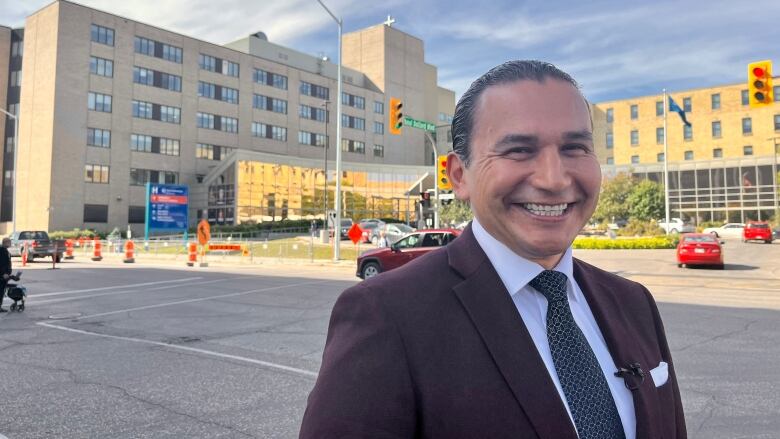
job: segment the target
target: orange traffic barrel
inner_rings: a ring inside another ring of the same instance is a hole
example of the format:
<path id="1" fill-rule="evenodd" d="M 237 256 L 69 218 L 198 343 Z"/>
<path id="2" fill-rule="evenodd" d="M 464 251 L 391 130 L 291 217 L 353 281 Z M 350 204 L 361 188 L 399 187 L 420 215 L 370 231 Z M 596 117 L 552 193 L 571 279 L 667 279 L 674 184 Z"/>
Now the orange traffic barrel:
<path id="1" fill-rule="evenodd" d="M 94 246 L 93 257 L 90 259 L 93 261 L 101 261 L 102 259 L 102 244 L 100 240 L 96 237 L 94 241 Z"/>
<path id="2" fill-rule="evenodd" d="M 134 263 L 134 244 L 132 240 L 127 240 L 125 244 L 125 256 L 123 260 L 124 263 Z"/>
<path id="3" fill-rule="evenodd" d="M 74 247 L 74 241 L 71 239 L 67 239 L 65 242 L 66 250 L 65 255 L 65 259 L 74 259 L 74 253 L 73 255 Z"/>
<path id="4" fill-rule="evenodd" d="M 197 261 L 197 243 L 193 242 L 190 242 L 188 246 L 188 258 L 187 265 L 192 267 L 193 266 L 194 266 Z"/>

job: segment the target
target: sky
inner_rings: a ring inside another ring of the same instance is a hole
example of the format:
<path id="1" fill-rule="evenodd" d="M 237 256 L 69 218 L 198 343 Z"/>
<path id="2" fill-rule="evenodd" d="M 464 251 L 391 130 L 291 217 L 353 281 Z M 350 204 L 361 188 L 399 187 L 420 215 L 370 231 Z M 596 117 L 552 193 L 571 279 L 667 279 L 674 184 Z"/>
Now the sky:
<path id="1" fill-rule="evenodd" d="M 439 0 L 323 0 L 332 12 L 343 19 L 345 33 L 382 23 L 390 15 L 396 20 L 392 26 L 424 40 L 426 62 L 438 66 L 439 84 L 456 92 L 458 98 L 477 77 L 496 65 L 511 59 L 538 59 L 550 62 L 572 75 L 580 84 L 585 95 L 592 103 L 658 94 L 665 88 L 671 92 L 746 81 L 747 63 L 767 59 L 779 61 L 776 71 L 780 72 L 780 29 L 776 24 L 780 14 L 780 0 L 735 1 L 731 0 L 645 1 L 621 0 L 561 0 L 533 1 L 507 0 Z M 218 44 L 230 42 L 262 30 L 272 42 L 314 55 L 325 54 L 334 62 L 337 58 L 337 26 L 316 0 L 127 0 L 79 0 L 81 4 Z M 26 16 L 48 4 L 51 0 L 0 0 L 0 25 L 22 28 Z"/>

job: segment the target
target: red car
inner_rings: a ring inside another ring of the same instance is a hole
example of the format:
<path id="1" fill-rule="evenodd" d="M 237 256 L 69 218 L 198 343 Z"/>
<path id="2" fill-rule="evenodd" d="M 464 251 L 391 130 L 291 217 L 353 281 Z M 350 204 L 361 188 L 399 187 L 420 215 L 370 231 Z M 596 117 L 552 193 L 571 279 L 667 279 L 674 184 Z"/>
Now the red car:
<path id="1" fill-rule="evenodd" d="M 455 229 L 432 229 L 413 232 L 400 239 L 388 247 L 369 250 L 361 254 L 357 260 L 357 276 L 364 279 L 374 276 L 382 272 L 391 270 L 407 263 L 414 259 L 440 247 L 447 245 L 455 239 L 461 232 Z"/>
<path id="2" fill-rule="evenodd" d="M 721 243 L 718 238 L 708 233 L 682 234 L 677 247 L 677 263 L 678 267 L 696 265 L 712 265 L 720 269 L 724 269 L 723 253 Z"/>
<path id="3" fill-rule="evenodd" d="M 752 240 L 758 240 L 763 241 L 768 244 L 771 244 L 773 240 L 772 231 L 768 223 L 767 222 L 753 221 L 749 221 L 744 228 L 743 231 L 742 241 L 745 242 Z"/>

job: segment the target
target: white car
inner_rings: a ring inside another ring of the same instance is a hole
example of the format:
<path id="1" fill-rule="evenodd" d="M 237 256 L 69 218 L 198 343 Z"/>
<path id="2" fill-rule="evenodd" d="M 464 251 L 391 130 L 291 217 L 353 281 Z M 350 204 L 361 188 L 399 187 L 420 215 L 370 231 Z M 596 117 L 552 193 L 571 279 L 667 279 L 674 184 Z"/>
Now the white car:
<path id="1" fill-rule="evenodd" d="M 745 226 L 743 223 L 727 223 L 719 227 L 715 227 L 705 228 L 702 233 L 710 233 L 715 235 L 716 237 L 741 238 L 743 234 L 743 230 Z"/>
<path id="2" fill-rule="evenodd" d="M 677 233 L 692 233 L 696 231 L 695 227 L 693 225 L 687 224 L 680 218 L 671 218 L 668 225 L 665 220 L 658 220 L 658 226 L 666 232 L 674 234 Z"/>

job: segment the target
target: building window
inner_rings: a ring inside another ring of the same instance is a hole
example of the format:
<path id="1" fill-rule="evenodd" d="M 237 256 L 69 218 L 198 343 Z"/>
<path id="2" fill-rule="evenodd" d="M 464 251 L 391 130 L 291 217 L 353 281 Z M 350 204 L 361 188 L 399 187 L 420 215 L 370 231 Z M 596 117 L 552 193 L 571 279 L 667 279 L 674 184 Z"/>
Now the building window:
<path id="1" fill-rule="evenodd" d="M 233 104 L 238 104 L 239 94 L 238 90 L 231 88 L 201 81 L 198 82 L 198 96 L 218 100 Z"/>
<path id="2" fill-rule="evenodd" d="M 614 157 L 607 157 L 606 162 L 607 165 L 614 165 Z"/>
<path id="3" fill-rule="evenodd" d="M 713 151 L 713 158 L 721 158 L 723 157 L 723 153 L 722 148 L 714 148 Z"/>
<path id="4" fill-rule="evenodd" d="M 657 127 L 656 130 L 656 143 L 659 144 L 663 144 L 664 142 L 664 128 L 662 127 Z"/>
<path id="5" fill-rule="evenodd" d="M 664 108 L 663 101 L 656 101 L 656 115 L 659 116 L 663 116 L 664 112 Z"/>
<path id="6" fill-rule="evenodd" d="M 444 122 L 450 124 L 452 123 L 453 117 L 450 115 L 446 113 L 440 112 L 438 116 L 439 121 Z"/>
<path id="7" fill-rule="evenodd" d="M 634 104 L 630 106 L 630 118 L 633 120 L 638 119 L 638 105 Z"/>
<path id="8" fill-rule="evenodd" d="M 128 224 L 141 224 L 145 223 L 146 210 L 145 206 L 129 206 L 128 211 Z"/>
<path id="9" fill-rule="evenodd" d="M 109 184 L 109 166 L 90 164 L 86 164 L 85 167 L 85 182 L 94 183 Z"/>
<path id="10" fill-rule="evenodd" d="M 88 109 L 94 111 L 112 113 L 112 96 L 93 92 L 89 92 L 88 99 Z"/>
<path id="11" fill-rule="evenodd" d="M 233 77 L 240 77 L 240 65 L 237 63 L 225 60 L 222 60 L 222 74 Z"/>
<path id="12" fill-rule="evenodd" d="M 232 133 L 238 133 L 238 119 L 230 117 L 222 116 L 220 117 L 221 123 L 221 131 Z"/>
<path id="13" fill-rule="evenodd" d="M 219 161 L 224 159 L 228 155 L 232 152 L 233 148 L 226 147 L 222 146 L 198 143 L 196 147 L 196 158 L 210 160 L 214 160 Z"/>
<path id="14" fill-rule="evenodd" d="M 742 119 L 742 131 L 743 135 L 748 135 L 752 134 L 752 119 L 749 117 Z"/>
<path id="15" fill-rule="evenodd" d="M 83 223 L 108 223 L 108 205 L 84 204 Z"/>
<path id="16" fill-rule="evenodd" d="M 147 183 L 175 184 L 179 182 L 178 173 L 174 172 L 143 169 L 131 168 L 130 171 L 130 185 L 137 186 L 142 186 Z"/>
<path id="17" fill-rule="evenodd" d="M 639 137 L 638 130 L 632 130 L 630 133 L 630 145 L 635 146 L 639 144 Z"/>
<path id="18" fill-rule="evenodd" d="M 133 73 L 133 79 L 135 83 L 145 85 L 152 86 L 178 92 L 181 92 L 181 76 L 160 72 L 145 68 L 134 66 Z"/>
<path id="19" fill-rule="evenodd" d="M 286 142 L 287 140 L 287 129 L 284 127 L 270 125 L 258 122 L 252 122 L 252 134 L 254 137 L 258 137 L 271 139 Z"/>
<path id="20" fill-rule="evenodd" d="M 160 105 L 160 121 L 170 123 L 176 124 L 180 124 L 181 118 L 181 109 L 177 107 L 168 106 Z"/>
<path id="21" fill-rule="evenodd" d="M 780 131 L 780 114 L 776 114 L 778 115 L 774 115 L 774 130 L 776 131 Z"/>
<path id="22" fill-rule="evenodd" d="M 133 72 L 133 81 L 139 84 L 153 86 L 154 84 L 154 71 L 149 69 L 138 67 L 134 67 Z"/>
<path id="23" fill-rule="evenodd" d="M 225 87 L 221 87 L 221 94 L 220 99 L 225 102 L 233 104 L 238 104 L 239 100 L 239 91 L 236 89 Z"/>
<path id="24" fill-rule="evenodd" d="M 342 114 L 342 126 L 344 127 L 351 128 L 359 130 L 365 130 L 365 119 L 353 116 Z"/>
<path id="25" fill-rule="evenodd" d="M 721 127 L 721 122 L 719 121 L 713 121 L 712 124 L 712 137 L 715 138 L 719 138 L 722 136 Z"/>
<path id="26" fill-rule="evenodd" d="M 19 108 L 19 103 L 8 104 L 7 111 L 11 114 L 18 116 Z"/>
<path id="27" fill-rule="evenodd" d="M 137 36 L 134 38 L 134 46 L 135 52 L 149 56 L 155 57 L 181 64 L 182 62 L 182 49 L 178 47 L 159 42 L 149 39 Z"/>
<path id="28" fill-rule="evenodd" d="M 22 76 L 22 71 L 20 70 L 13 70 L 15 71 L 11 71 L 9 79 L 9 86 L 12 87 L 19 87 L 21 86 Z"/>
<path id="29" fill-rule="evenodd" d="M 165 155 L 176 156 L 180 156 L 180 143 L 178 139 L 159 138 L 159 153 Z M 154 149 L 153 147 L 153 152 L 155 152 Z"/>
<path id="30" fill-rule="evenodd" d="M 344 92 L 342 92 L 342 103 L 347 106 L 349 106 L 360 109 L 365 109 L 365 99 L 362 97 L 354 95 Z"/>
<path id="31" fill-rule="evenodd" d="M 326 100 L 329 99 L 329 88 L 327 87 L 321 86 L 303 81 L 302 80 L 299 89 L 300 94 L 322 99 Z"/>
<path id="32" fill-rule="evenodd" d="M 365 144 L 364 142 L 347 139 L 342 139 L 342 151 L 347 152 L 352 152 L 361 154 L 365 154 Z"/>
<path id="33" fill-rule="evenodd" d="M 111 77 L 113 76 L 113 61 L 105 59 L 92 56 L 90 59 L 90 73 L 95 74 L 100 76 Z"/>
<path id="34" fill-rule="evenodd" d="M 606 111 L 606 122 L 608 123 L 612 123 L 614 120 L 614 113 L 613 108 L 608 108 Z"/>
<path id="35" fill-rule="evenodd" d="M 216 85 L 207 83 L 199 81 L 198 86 L 198 96 L 213 99 L 215 99 L 216 95 Z"/>
<path id="36" fill-rule="evenodd" d="M 110 148 L 111 142 L 111 132 L 110 130 L 91 128 L 87 128 L 87 145 L 105 148 Z"/>
<path id="37" fill-rule="evenodd" d="M 216 72 L 216 68 L 217 58 L 207 55 L 199 54 L 199 65 L 200 69 L 209 71 Z"/>
<path id="38" fill-rule="evenodd" d="M 639 162 L 639 156 L 637 155 L 632 155 L 631 158 L 631 163 L 634 164 L 638 164 Z"/>
<path id="39" fill-rule="evenodd" d="M 132 105 L 132 111 L 133 117 L 145 119 L 153 119 L 153 105 L 152 103 L 133 100 Z"/>
<path id="40" fill-rule="evenodd" d="M 717 110 L 721 108 L 721 97 L 720 93 L 716 93 L 711 95 L 711 109 L 713 110 Z"/>
<path id="41" fill-rule="evenodd" d="M 752 156 L 753 154 L 753 149 L 751 145 L 745 145 L 747 146 L 743 146 L 743 155 L 748 156 Z"/>
<path id="42" fill-rule="evenodd" d="M 283 114 L 287 114 L 287 101 L 282 99 L 278 99 L 256 94 L 253 94 L 253 108 L 274 112 Z"/>
<path id="43" fill-rule="evenodd" d="M 114 29 L 109 28 L 93 24 L 91 26 L 91 41 L 111 46 L 114 46 Z"/>
<path id="44" fill-rule="evenodd" d="M 303 104 L 299 104 L 299 116 L 304 119 L 315 120 L 321 122 L 327 122 L 327 111 L 323 108 L 314 107 Z"/>
<path id="45" fill-rule="evenodd" d="M 6 140 L 6 147 L 5 152 L 8 154 L 12 154 L 14 153 L 15 141 L 14 137 L 7 137 Z"/>
<path id="46" fill-rule="evenodd" d="M 745 90 L 741 90 L 741 104 L 744 106 L 748 106 L 749 104 L 749 92 L 746 88 Z"/>
<path id="47" fill-rule="evenodd" d="M 664 162 L 665 158 L 665 154 L 663 153 L 658 153 L 657 156 L 657 162 L 661 163 Z"/>
<path id="48" fill-rule="evenodd" d="M 12 43 L 11 50 L 11 56 L 14 57 L 22 57 L 23 55 L 23 50 L 24 46 L 23 41 L 15 41 Z"/>
<path id="49" fill-rule="evenodd" d="M 197 127 L 201 128 L 210 129 L 215 129 L 215 116 L 211 114 L 204 113 L 198 112 L 197 115 Z"/>
<path id="50" fill-rule="evenodd" d="M 131 134 L 130 148 L 132 151 L 145 152 L 152 152 L 152 136 L 147 135 Z"/>
<path id="51" fill-rule="evenodd" d="M 320 134 L 303 131 L 299 131 L 298 141 L 301 144 L 313 146 L 324 147 L 326 143 L 326 137 L 324 134 Z"/>
<path id="52" fill-rule="evenodd" d="M 613 133 L 610 131 L 606 133 L 606 149 L 612 149 L 614 145 Z"/>
<path id="53" fill-rule="evenodd" d="M 374 113 L 379 114 L 384 114 L 384 103 L 379 101 L 375 101 L 374 104 Z"/>
<path id="54" fill-rule="evenodd" d="M 374 143 L 373 154 L 374 152 L 374 157 L 384 157 L 384 149 L 383 145 L 375 144 Z"/>
<path id="55" fill-rule="evenodd" d="M 773 87 L 773 100 L 776 102 L 780 101 L 780 86 L 776 85 L 774 86 Z"/>
<path id="56" fill-rule="evenodd" d="M 684 151 L 684 160 L 689 161 L 694 159 L 694 155 L 693 151 L 689 150 L 688 151 Z"/>
<path id="57" fill-rule="evenodd" d="M 384 124 L 381 122 L 376 122 L 375 120 L 374 125 L 374 133 L 377 134 L 384 134 Z"/>
<path id="58" fill-rule="evenodd" d="M 266 85 L 280 89 L 287 90 L 288 86 L 288 79 L 286 76 L 274 73 L 269 72 L 259 69 L 255 69 L 253 77 L 254 82 Z"/>
<path id="59" fill-rule="evenodd" d="M 687 113 L 692 111 L 692 102 L 690 97 L 685 97 L 687 98 L 683 98 L 683 111 Z"/>
<path id="60" fill-rule="evenodd" d="M 239 77 L 239 65 L 240 64 L 203 54 L 199 54 L 199 67 L 204 70 L 222 74 L 228 76 Z"/>
<path id="61" fill-rule="evenodd" d="M 688 141 L 692 140 L 692 127 L 687 125 L 683 125 L 683 134 L 684 140 Z"/>

